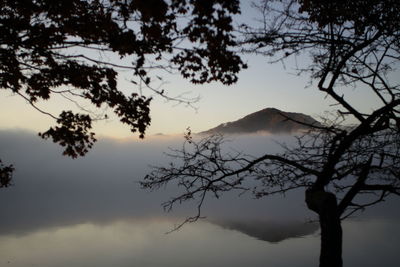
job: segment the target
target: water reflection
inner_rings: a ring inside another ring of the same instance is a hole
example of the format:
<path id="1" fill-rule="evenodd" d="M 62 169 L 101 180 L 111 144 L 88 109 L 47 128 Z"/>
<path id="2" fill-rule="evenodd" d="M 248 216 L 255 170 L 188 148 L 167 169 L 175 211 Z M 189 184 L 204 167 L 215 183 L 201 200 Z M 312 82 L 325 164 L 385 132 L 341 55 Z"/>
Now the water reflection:
<path id="1" fill-rule="evenodd" d="M 30 266 L 53 267 L 90 266 L 105 267 L 113 266 L 126 267 L 139 266 L 144 267 L 149 266 L 194 266 L 227 266 L 231 267 L 248 266 L 316 266 L 319 250 L 319 238 L 318 234 L 309 235 L 302 238 L 290 239 L 277 243 L 264 242 L 239 232 L 228 229 L 205 221 L 185 226 L 182 230 L 166 235 L 166 230 L 170 229 L 175 221 L 154 218 L 122 220 L 107 224 L 80 224 L 37 231 L 24 235 L 6 235 L 0 236 L 0 266 L 10 266 L 21 267 Z M 396 229 L 396 221 L 370 221 L 356 222 L 352 221 L 344 224 L 345 235 L 344 250 L 344 259 L 348 266 L 381 266 L 394 267 L 399 258 L 396 245 L 400 236 L 399 231 L 393 232 L 387 229 Z"/>
<path id="2" fill-rule="evenodd" d="M 317 255 L 318 241 L 313 236 L 300 241 L 284 242 L 279 246 L 260 241 L 235 231 L 230 231 L 213 224 L 204 222 L 188 225 L 180 231 L 168 235 L 164 234 L 174 223 L 166 220 L 152 219 L 145 220 L 124 220 L 105 225 L 83 224 L 40 231 L 22 236 L 6 236 L 0 237 L 0 265 L 17 266 L 67 267 L 72 266 L 211 266 L 265 266 L 269 264 L 273 266 L 285 266 L 285 254 L 289 251 L 296 254 L 296 261 L 303 266 L 310 266 Z"/>
<path id="3" fill-rule="evenodd" d="M 257 238 L 257 239 L 274 243 L 282 241 L 289 238 L 294 238 L 303 237 L 315 233 L 319 228 L 317 223 L 294 221 L 270 222 L 272 221 L 237 220 L 216 220 L 212 222 L 223 227 L 224 228 L 241 232 L 249 236 Z"/>

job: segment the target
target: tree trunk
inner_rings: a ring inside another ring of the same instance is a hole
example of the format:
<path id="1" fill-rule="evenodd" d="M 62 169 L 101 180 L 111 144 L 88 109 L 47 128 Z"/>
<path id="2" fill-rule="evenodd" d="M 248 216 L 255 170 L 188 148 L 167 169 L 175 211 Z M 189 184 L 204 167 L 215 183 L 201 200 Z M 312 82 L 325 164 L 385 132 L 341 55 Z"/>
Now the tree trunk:
<path id="1" fill-rule="evenodd" d="M 342 229 L 337 207 L 337 203 L 336 196 L 331 193 L 319 190 L 317 191 L 310 189 L 306 191 L 306 202 L 308 207 L 319 215 L 319 219 L 321 231 L 321 241 L 320 262 L 319 267 L 343 267 L 342 258 Z"/>

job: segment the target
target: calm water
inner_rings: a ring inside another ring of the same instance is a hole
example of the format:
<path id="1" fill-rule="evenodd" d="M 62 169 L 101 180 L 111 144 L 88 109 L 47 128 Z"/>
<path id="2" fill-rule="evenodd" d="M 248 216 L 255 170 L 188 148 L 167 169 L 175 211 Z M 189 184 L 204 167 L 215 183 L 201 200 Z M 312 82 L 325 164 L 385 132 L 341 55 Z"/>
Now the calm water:
<path id="1" fill-rule="evenodd" d="M 149 171 L 148 164 L 164 164 L 167 160 L 162 155 L 168 146 L 180 146 L 182 139 L 151 140 L 144 142 L 119 142 L 112 140 L 101 141 L 87 156 L 78 160 L 71 160 L 60 155 L 60 148 L 37 138 L 35 134 L 18 131 L 0 131 L 0 158 L 16 166 L 14 187 L 0 190 L 0 267 L 23 267 L 33 266 L 44 267 L 187 267 L 206 266 L 225 267 L 260 266 L 283 267 L 296 266 L 303 267 L 317 266 L 319 251 L 319 231 L 317 226 L 303 222 L 316 217 L 305 207 L 303 191 L 299 191 L 287 195 L 255 200 L 249 195 L 238 196 L 237 192 L 228 194 L 219 199 L 208 198 L 204 206 L 204 213 L 209 220 L 187 225 L 180 231 L 165 235 L 173 226 L 182 220 L 174 217 L 192 215 L 195 210 L 194 203 L 177 207 L 169 214 L 163 213 L 159 204 L 179 192 L 172 186 L 158 192 L 150 193 L 139 189 L 137 181 Z M 374 266 L 397 267 L 400 260 L 400 226 L 399 200 L 392 199 L 374 208 L 369 209 L 356 220 L 344 223 L 344 256 L 345 266 L 364 267 Z M 259 155 L 267 151 L 272 152 L 276 150 L 276 143 L 267 136 L 252 137 L 240 139 L 235 145 L 247 149 L 249 154 Z"/>
<path id="2" fill-rule="evenodd" d="M 187 225 L 182 230 L 169 234 L 164 233 L 171 228 L 174 222 L 170 220 L 152 218 L 154 219 L 138 219 L 122 220 L 104 224 L 85 223 L 60 227 L 55 227 L 18 235 L 0 235 L 0 266 L 10 266 L 21 267 L 30 266 L 53 267 L 104 267 L 108 266 L 125 267 L 140 266 L 144 267 L 169 266 L 173 267 L 184 266 L 261 266 L 317 266 L 319 247 L 319 239 L 318 232 L 299 238 L 291 238 L 278 242 L 262 241 L 236 230 L 226 228 L 207 222 L 203 222 Z M 400 259 L 398 243 L 400 239 L 400 232 L 396 221 L 351 221 L 344 224 L 345 237 L 344 248 L 345 266 L 380 266 L 395 267 Z"/>

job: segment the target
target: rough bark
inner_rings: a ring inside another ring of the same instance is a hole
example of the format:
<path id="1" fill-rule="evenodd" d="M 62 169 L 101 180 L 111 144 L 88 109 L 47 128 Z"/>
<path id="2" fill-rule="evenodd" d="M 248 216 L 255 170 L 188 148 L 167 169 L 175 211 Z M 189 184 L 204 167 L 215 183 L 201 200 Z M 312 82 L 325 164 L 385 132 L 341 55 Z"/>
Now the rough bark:
<path id="1" fill-rule="evenodd" d="M 319 217 L 321 232 L 321 241 L 320 262 L 319 267 L 343 267 L 342 256 L 342 231 L 339 213 L 338 210 L 336 197 L 334 194 L 320 190 L 314 190 L 310 189 L 306 191 L 306 202 L 309 209 L 317 213 Z"/>

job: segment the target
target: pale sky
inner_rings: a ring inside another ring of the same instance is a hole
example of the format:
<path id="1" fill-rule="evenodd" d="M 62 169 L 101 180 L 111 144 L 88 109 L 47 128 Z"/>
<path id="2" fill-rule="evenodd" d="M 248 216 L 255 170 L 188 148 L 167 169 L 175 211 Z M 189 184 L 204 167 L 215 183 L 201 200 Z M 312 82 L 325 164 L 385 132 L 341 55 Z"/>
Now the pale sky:
<path id="1" fill-rule="evenodd" d="M 280 63 L 272 65 L 268 63 L 266 58 L 252 56 L 245 58 L 249 65 L 248 69 L 241 72 L 237 83 L 231 86 L 226 86 L 216 83 L 201 85 L 194 85 L 178 76 L 164 77 L 169 83 L 163 87 L 171 96 L 178 95 L 183 92 L 189 92 L 189 95 L 202 97 L 195 105 L 197 109 L 166 101 L 158 96 L 152 101 L 151 108 L 152 123 L 146 134 L 151 135 L 159 133 L 168 134 L 179 134 L 184 132 L 186 128 L 190 126 L 193 132 L 199 132 L 216 126 L 221 123 L 236 120 L 246 115 L 268 107 L 272 107 L 291 112 L 300 112 L 317 118 L 327 110 L 335 110 L 335 106 L 330 108 L 331 100 L 313 86 L 306 87 L 309 81 L 308 77 L 299 77 L 295 75 L 288 62 L 285 70 Z M 14 96 L 11 92 L 1 90 L 0 123 L 2 129 L 19 128 L 28 129 L 36 131 L 44 131 L 54 124 L 54 120 L 38 112 L 18 96 Z M 110 136 L 120 138 L 132 136 L 127 126 L 121 124 L 115 117 L 108 120 L 95 123 L 94 128 L 98 136 Z M 348 89 L 346 94 L 353 103 L 365 110 L 370 110 L 374 105 L 374 98 L 361 90 Z M 62 98 L 54 98 L 39 105 L 45 109 L 55 114 L 59 114 L 62 108 L 75 108 L 72 104 Z M 125 88 L 131 86 L 128 82 L 121 81 L 120 86 Z M 95 108 L 88 105 L 89 109 L 95 110 Z"/>
<path id="2" fill-rule="evenodd" d="M 193 96 L 198 96 L 202 98 L 195 104 L 197 110 L 181 105 L 176 106 L 174 102 L 168 102 L 157 96 L 151 104 L 151 114 L 152 122 L 150 127 L 147 131 L 147 135 L 153 135 L 158 133 L 169 134 L 182 134 L 188 126 L 195 132 L 200 132 L 216 126 L 222 123 L 236 120 L 246 115 L 268 107 L 272 107 L 291 112 L 300 112 L 317 118 L 322 115 L 324 111 L 337 109 L 330 106 L 331 100 L 321 93 L 312 85 L 306 88 L 310 79 L 306 76 L 300 77 L 294 75 L 294 59 L 287 61 L 285 67 L 279 63 L 272 65 L 268 63 L 268 59 L 261 56 L 246 56 L 242 57 L 248 63 L 249 68 L 241 72 L 237 84 L 226 86 L 216 83 L 195 86 L 179 76 L 164 75 L 164 80 L 169 82 L 162 87 L 172 96 L 178 95 L 184 92 L 188 92 Z M 33 130 L 37 132 L 44 131 L 55 124 L 54 120 L 38 112 L 18 96 L 14 96 L 11 92 L 0 90 L 0 128 L 5 129 L 19 128 Z M 121 124 L 117 118 L 111 117 L 110 120 L 94 123 L 94 130 L 98 136 L 107 136 L 119 138 L 124 138 L 132 136 L 127 126 Z M 346 89 L 346 97 L 358 107 L 365 111 L 370 111 L 376 104 L 374 97 L 362 90 Z M 58 116 L 62 109 L 75 109 L 74 105 L 63 99 L 54 97 L 49 101 L 38 105 Z M 125 80 L 130 79 L 122 74 L 119 83 L 120 88 L 130 88 L 137 93 L 137 88 Z M 246 20 L 257 15 L 247 7 L 243 11 Z M 308 58 L 298 57 L 296 62 L 301 63 Z M 96 108 L 82 104 L 88 108 L 94 110 Z"/>

